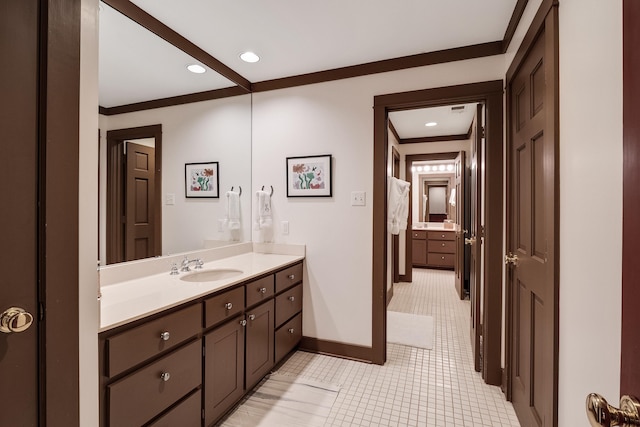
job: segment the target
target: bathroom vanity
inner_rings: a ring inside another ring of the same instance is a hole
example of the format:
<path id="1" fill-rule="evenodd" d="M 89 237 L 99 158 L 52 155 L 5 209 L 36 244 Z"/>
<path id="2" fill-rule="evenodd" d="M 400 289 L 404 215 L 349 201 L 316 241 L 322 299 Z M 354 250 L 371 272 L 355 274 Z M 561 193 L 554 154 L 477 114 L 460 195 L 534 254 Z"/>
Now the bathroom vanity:
<path id="1" fill-rule="evenodd" d="M 100 347 L 100 419 L 102 427 L 151 426 L 209 426 L 216 422 L 297 346 L 302 336 L 302 294 L 303 256 L 251 252 L 204 263 L 202 269 L 171 275 L 167 272 L 112 285 L 102 288 Z M 241 272 L 230 278 L 203 282 L 185 281 L 186 275 L 202 272 L 216 272 L 223 268 Z"/>
<path id="2" fill-rule="evenodd" d="M 455 230 L 435 227 L 422 228 L 412 228 L 412 264 L 416 267 L 420 267 L 450 269 L 454 269 L 456 257 L 456 240 Z"/>

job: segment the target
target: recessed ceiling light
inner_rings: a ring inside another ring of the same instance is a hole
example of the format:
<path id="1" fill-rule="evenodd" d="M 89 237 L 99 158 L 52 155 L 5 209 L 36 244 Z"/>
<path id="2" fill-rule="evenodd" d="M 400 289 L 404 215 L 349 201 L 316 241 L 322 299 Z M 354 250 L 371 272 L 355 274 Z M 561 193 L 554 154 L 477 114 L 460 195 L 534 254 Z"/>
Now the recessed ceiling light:
<path id="1" fill-rule="evenodd" d="M 248 51 L 241 54 L 240 57 L 243 61 L 250 63 L 254 63 L 259 61 L 260 57 L 256 54 L 253 52 Z"/>
<path id="2" fill-rule="evenodd" d="M 188 65 L 187 68 L 190 72 L 198 74 L 205 73 L 206 71 L 206 69 L 202 66 L 198 64 L 190 64 L 192 65 Z"/>
<path id="3" fill-rule="evenodd" d="M 438 124 L 435 122 L 429 122 L 425 124 L 425 126 L 430 127 L 436 126 Z"/>

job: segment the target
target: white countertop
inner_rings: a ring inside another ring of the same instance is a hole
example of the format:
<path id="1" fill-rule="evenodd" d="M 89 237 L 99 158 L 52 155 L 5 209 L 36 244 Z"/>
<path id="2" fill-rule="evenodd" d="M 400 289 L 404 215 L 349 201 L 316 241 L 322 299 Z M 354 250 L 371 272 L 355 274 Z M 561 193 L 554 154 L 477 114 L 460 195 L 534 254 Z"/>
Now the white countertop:
<path id="1" fill-rule="evenodd" d="M 99 333 L 198 298 L 219 290 L 224 289 L 262 274 L 269 271 L 278 269 L 287 265 L 304 259 L 304 256 L 250 252 L 205 263 L 202 269 L 221 268 L 241 269 L 243 273 L 231 278 L 210 282 L 188 282 L 180 280 L 186 273 L 171 276 L 168 270 L 163 273 L 125 281 L 107 286 L 101 288 L 100 311 L 100 326 Z M 191 269 L 195 272 L 203 271 Z"/>
<path id="2" fill-rule="evenodd" d="M 453 228 L 447 228 L 449 229 L 442 227 L 434 227 L 431 226 L 427 227 L 413 227 L 412 230 L 415 231 L 442 231 L 453 232 L 456 230 Z"/>

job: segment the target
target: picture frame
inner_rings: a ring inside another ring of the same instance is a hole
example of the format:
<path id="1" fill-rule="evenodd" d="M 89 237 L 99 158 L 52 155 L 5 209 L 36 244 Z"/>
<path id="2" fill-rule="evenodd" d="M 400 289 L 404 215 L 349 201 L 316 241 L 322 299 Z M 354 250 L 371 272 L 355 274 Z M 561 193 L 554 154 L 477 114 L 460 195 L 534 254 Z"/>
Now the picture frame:
<path id="1" fill-rule="evenodd" d="M 287 177 L 287 197 L 332 197 L 332 157 L 329 153 L 328 155 L 321 155 L 290 157 L 286 157 Z"/>
<path id="2" fill-rule="evenodd" d="M 185 163 L 185 194 L 186 198 L 219 198 L 219 166 L 218 162 L 202 162 L 198 163 Z"/>

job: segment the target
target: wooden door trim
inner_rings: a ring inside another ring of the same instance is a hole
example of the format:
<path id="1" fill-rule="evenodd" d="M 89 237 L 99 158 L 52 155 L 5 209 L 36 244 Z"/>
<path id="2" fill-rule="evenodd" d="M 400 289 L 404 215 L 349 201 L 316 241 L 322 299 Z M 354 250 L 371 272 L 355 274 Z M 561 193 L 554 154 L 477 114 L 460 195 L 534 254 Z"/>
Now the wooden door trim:
<path id="1" fill-rule="evenodd" d="M 154 251 L 157 255 L 162 253 L 162 216 L 161 201 L 162 187 L 161 176 L 162 154 L 162 124 L 107 131 L 107 231 L 106 235 L 107 257 L 106 264 L 121 261 L 123 256 L 124 232 L 121 223 L 122 202 L 119 193 L 122 183 L 123 166 L 120 160 L 123 152 L 122 142 L 129 139 L 155 138 L 155 184 L 154 205 L 155 225 L 154 229 L 155 239 Z"/>
<path id="2" fill-rule="evenodd" d="M 411 168 L 414 162 L 423 161 L 434 161 L 455 159 L 460 152 L 444 152 L 442 153 L 428 153 L 405 156 L 405 177 L 409 177 L 412 176 Z M 413 266 L 412 262 L 413 248 L 412 244 L 413 236 L 411 232 L 412 216 L 413 205 L 411 196 L 409 197 L 408 222 L 408 226 L 406 231 L 405 244 L 405 271 L 408 283 L 412 281 L 412 270 Z"/>
<path id="3" fill-rule="evenodd" d="M 547 105 L 546 117 L 548 123 L 552 123 L 551 130 L 554 143 L 553 159 L 554 167 L 553 211 L 553 228 L 548 234 L 553 237 L 549 251 L 553 267 L 550 279 L 553 283 L 553 324 L 553 393 L 552 425 L 557 425 L 558 410 L 557 406 L 558 394 L 559 304 L 559 240 L 557 230 L 559 222 L 559 170 L 557 160 L 559 156 L 559 47 L 558 24 L 558 0 L 544 0 L 539 9 L 507 73 L 506 98 L 506 104 L 507 112 L 511 111 L 511 84 L 515 75 L 523 64 L 526 56 L 543 30 L 545 31 L 545 60 L 552 74 L 548 74 L 546 98 L 551 100 Z M 508 400 L 512 400 L 512 377 L 511 373 L 514 341 L 510 338 L 514 327 L 511 321 L 513 313 L 513 307 L 511 303 L 512 293 L 510 286 L 506 286 L 506 300 L 505 366 L 502 387 Z M 510 231 L 511 227 L 512 208 L 511 203 L 507 200 L 507 217 L 505 217 L 507 250 L 511 237 Z M 510 131 L 512 123 L 512 116 L 508 112 L 506 116 L 507 124 L 507 147 L 511 142 L 512 137 Z M 512 172 L 512 153 L 507 149 L 506 176 L 510 176 Z M 506 184 L 507 199 L 512 192 L 512 184 L 508 178 Z"/>
<path id="4" fill-rule="evenodd" d="M 401 276 L 399 273 L 399 268 L 400 264 L 399 259 L 399 235 L 394 235 L 393 240 L 393 275 L 393 282 L 392 282 L 387 303 L 388 306 L 394 291 L 393 284 L 398 282 L 402 280 L 405 281 L 407 271 L 405 267 L 405 274 Z M 394 145 L 392 148 L 392 174 L 395 178 L 399 178 L 401 157 L 399 152 Z M 407 177 L 405 174 L 405 181 Z"/>
<path id="5" fill-rule="evenodd" d="M 490 348 L 488 352 L 486 383 L 499 384 L 501 380 L 501 327 L 502 311 L 501 307 L 502 293 L 502 229 L 503 215 L 502 211 L 503 129 L 502 125 L 503 109 L 503 80 L 483 82 L 375 96 L 374 103 L 373 223 L 372 284 L 372 362 L 383 365 L 386 360 L 386 265 L 387 249 L 386 206 L 386 191 L 388 144 L 388 112 L 419 107 L 425 107 L 456 103 L 484 102 L 487 107 L 487 136 L 491 147 L 488 151 L 487 168 L 489 172 L 487 176 L 486 223 L 486 235 L 485 242 L 487 249 L 485 263 L 487 294 L 494 299 L 485 309 L 486 320 L 485 339 Z M 498 310 L 494 309 L 497 302 Z M 406 259 L 411 259 L 409 253 Z"/>
<path id="6" fill-rule="evenodd" d="M 79 157 L 80 43 L 81 9 L 80 2 L 72 0 L 39 1 L 41 12 L 41 35 L 39 105 L 40 120 L 39 209 L 39 229 L 40 301 L 43 306 L 44 317 L 40 325 L 40 425 L 79 427 L 79 270 L 79 213 Z"/>
<path id="7" fill-rule="evenodd" d="M 637 97 L 640 93 L 640 80 L 638 76 L 640 69 L 640 53 L 637 48 L 640 38 L 640 34 L 637 30 L 637 23 L 640 18 L 640 5 L 637 1 L 623 0 L 623 211 L 622 256 L 622 315 L 620 395 L 638 395 L 634 385 L 640 384 L 640 361 L 637 356 L 637 326 L 640 319 L 640 312 L 637 308 L 637 303 L 640 299 L 640 265 L 637 261 L 637 238 L 640 234 L 640 224 L 637 219 L 640 212 L 640 194 L 637 190 L 640 180 L 640 170 L 635 166 L 640 156 L 640 123 L 637 119 L 640 114 L 640 107 L 637 103 Z"/>

